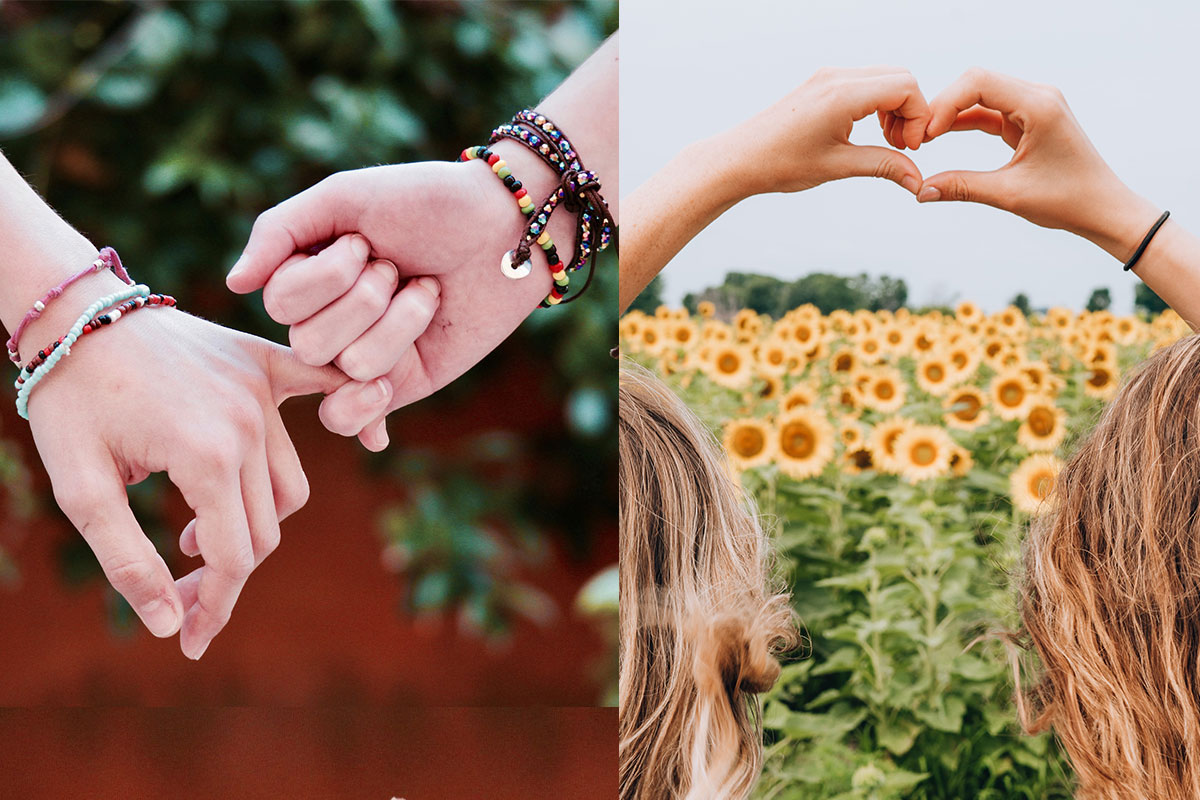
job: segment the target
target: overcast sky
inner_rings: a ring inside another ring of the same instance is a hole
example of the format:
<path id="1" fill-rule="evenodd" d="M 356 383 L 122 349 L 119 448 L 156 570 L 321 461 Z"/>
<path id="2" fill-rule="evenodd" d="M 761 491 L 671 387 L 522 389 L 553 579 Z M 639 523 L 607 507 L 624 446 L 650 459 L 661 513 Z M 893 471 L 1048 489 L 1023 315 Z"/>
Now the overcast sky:
<path id="1" fill-rule="evenodd" d="M 1085 131 L 1121 178 L 1200 234 L 1200 156 L 1197 152 L 1200 2 L 1085 3 L 1017 0 L 982 4 L 960 0 L 924 0 L 920 4 L 854 1 L 805 2 L 782 0 L 626 0 L 621 6 L 621 187 L 626 194 L 669 160 L 683 144 L 711 134 L 772 104 L 823 66 L 902 65 L 911 70 L 930 99 L 967 68 L 976 65 L 1061 87 Z M 728 270 L 754 271 L 791 279 L 812 271 L 888 274 L 906 279 L 911 304 L 972 298 L 991 311 L 1004 305 L 1020 290 L 1028 293 L 1034 306 L 1082 307 L 1093 287 L 1110 286 L 1116 312 L 1131 311 L 1135 278 L 1099 248 L 1068 233 L 1043 229 L 990 207 L 951 203 L 920 205 L 894 183 L 856 177 L 797 194 L 754 197 L 724 215 L 689 244 L 664 271 L 668 303 L 721 281 Z M 950 168 L 989 169 L 1005 164 L 1012 152 L 999 140 L 977 132 L 952 133 L 912 155 L 926 176 Z M 884 144 L 873 117 L 856 125 L 854 142 Z"/>

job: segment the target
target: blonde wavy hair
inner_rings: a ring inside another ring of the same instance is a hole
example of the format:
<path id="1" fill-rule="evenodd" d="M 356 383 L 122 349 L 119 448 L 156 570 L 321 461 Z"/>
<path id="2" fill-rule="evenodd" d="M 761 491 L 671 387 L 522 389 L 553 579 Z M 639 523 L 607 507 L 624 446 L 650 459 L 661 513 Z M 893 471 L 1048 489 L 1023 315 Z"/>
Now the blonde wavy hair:
<path id="1" fill-rule="evenodd" d="M 730 476 L 715 438 L 668 388 L 640 367 L 622 366 L 619 386 L 620 508 L 620 658 L 619 725 L 620 799 L 631 800 L 744 798 L 762 770 L 762 734 L 758 694 L 771 688 L 781 671 L 776 655 L 795 646 L 799 634 L 786 596 L 770 578 L 769 544 L 743 491 Z"/>
<path id="2" fill-rule="evenodd" d="M 1031 529 L 1024 556 L 1022 624 L 1042 660 L 1040 682 L 1028 693 L 1017 692 L 1018 711 L 1029 732 L 1053 729 L 1068 753 L 1078 778 L 1079 800 L 1195 800 L 1200 797 L 1200 338 L 1193 335 L 1155 353 L 1121 391 L 1062 470 L 1053 493 L 1054 511 Z"/>

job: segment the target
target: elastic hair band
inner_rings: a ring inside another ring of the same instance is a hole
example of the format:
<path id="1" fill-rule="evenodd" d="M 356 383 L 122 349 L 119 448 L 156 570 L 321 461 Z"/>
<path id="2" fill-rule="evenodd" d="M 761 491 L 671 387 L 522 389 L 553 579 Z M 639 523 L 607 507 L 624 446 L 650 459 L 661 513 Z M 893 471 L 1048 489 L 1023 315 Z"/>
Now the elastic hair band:
<path id="1" fill-rule="evenodd" d="M 1129 271 L 1135 266 L 1159 229 L 1163 225 L 1170 215 L 1170 211 L 1165 211 L 1158 219 L 1150 229 L 1133 255 L 1124 265 L 1124 271 Z"/>
<path id="2" fill-rule="evenodd" d="M 135 296 L 146 297 L 150 294 L 149 288 L 141 283 L 98 300 L 91 304 L 79 317 L 63 339 L 61 345 L 50 354 L 18 388 L 16 404 L 18 412 L 22 419 L 29 420 L 28 411 L 28 401 L 33 388 L 64 357 L 70 354 L 71 345 L 82 335 L 83 328 L 101 311 L 123 302 Z"/>
<path id="3" fill-rule="evenodd" d="M 19 339 L 28 325 L 42 314 L 48 304 L 63 294 L 66 289 L 85 276 L 110 268 L 126 284 L 133 285 L 133 281 L 124 267 L 116 251 L 110 247 L 105 247 L 100 250 L 97 258 L 86 269 L 82 270 L 48 291 L 45 295 L 36 301 L 17 326 L 7 343 L 9 358 L 16 365 L 20 366 L 19 347 Z"/>

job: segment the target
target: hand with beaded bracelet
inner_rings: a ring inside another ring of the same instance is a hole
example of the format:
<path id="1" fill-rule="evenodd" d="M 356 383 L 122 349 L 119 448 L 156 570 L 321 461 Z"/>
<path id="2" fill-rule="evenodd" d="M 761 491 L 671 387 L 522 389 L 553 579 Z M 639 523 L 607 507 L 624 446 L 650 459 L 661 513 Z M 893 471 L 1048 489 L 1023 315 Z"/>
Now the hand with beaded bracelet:
<path id="1" fill-rule="evenodd" d="M 303 365 L 287 348 L 204 321 L 160 303 L 134 314 L 146 287 L 131 287 L 114 271 L 88 269 L 99 258 L 96 248 L 52 211 L 4 158 L 0 156 L 0 270 L 6 285 L 0 296 L 0 317 L 10 333 L 29 315 L 16 349 L 18 361 L 56 360 L 53 369 L 38 378 L 28 397 L 29 424 L 60 508 L 87 541 L 108 578 L 155 636 L 179 635 L 183 654 L 198 659 L 227 622 L 247 576 L 279 543 L 279 522 L 303 505 L 308 495 L 307 481 L 276 407 L 290 395 L 346 390 L 347 378 L 334 368 Z M 176 581 L 130 510 L 125 486 L 165 470 L 196 515 L 181 536 L 203 559 L 203 565 Z M 120 304 L 107 311 L 97 307 L 99 331 L 76 318 L 104 297 Z M 69 358 L 54 343 L 75 323 L 91 333 L 72 342 Z M 67 286 L 47 300 L 49 288 Z M 35 364 L 28 380 L 46 364 Z"/>
<path id="2" fill-rule="evenodd" d="M 535 235 L 529 276 L 510 281 L 500 270 L 501 259 L 527 234 L 528 220 L 498 175 L 477 162 L 424 162 L 370 168 L 337 174 L 260 215 L 242 256 L 228 277 L 229 288 L 242 293 L 264 288 L 264 304 L 272 318 L 289 325 L 292 345 L 308 363 L 334 363 L 357 381 L 385 378 L 395 392 L 384 413 L 367 415 L 332 395 L 322 403 L 321 419 L 332 432 L 356 436 L 371 450 L 386 447 L 385 413 L 424 397 L 461 375 L 506 338 L 527 315 L 550 296 L 557 280 L 537 240 L 543 232 L 563 259 L 578 251 L 575 218 L 555 212 L 548 220 L 547 229 Z M 587 167 L 600 176 L 613 219 L 617 219 L 617 39 L 615 35 L 536 108 L 571 132 L 573 146 L 586 158 Z M 412 302 L 421 300 L 414 289 L 405 301 L 394 301 L 374 317 L 362 310 L 319 318 L 310 309 L 329 307 L 358 276 L 358 262 L 327 257 L 318 269 L 309 248 L 356 233 L 370 242 L 373 257 L 394 263 L 406 288 L 421 279 L 436 279 L 439 306 L 430 325 L 413 338 Z M 562 177 L 521 142 L 499 141 L 489 147 L 523 183 L 532 201 L 540 203 L 560 185 Z M 607 352 L 608 343 L 595 342 L 597 357 Z M 330 355 L 333 342 L 341 349 Z"/>

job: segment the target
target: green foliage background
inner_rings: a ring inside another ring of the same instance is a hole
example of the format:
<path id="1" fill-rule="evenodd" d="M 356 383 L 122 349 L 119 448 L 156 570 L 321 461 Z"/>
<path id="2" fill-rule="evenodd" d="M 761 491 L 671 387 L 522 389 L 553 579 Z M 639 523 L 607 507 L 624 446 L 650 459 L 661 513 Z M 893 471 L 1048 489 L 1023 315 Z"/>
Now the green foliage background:
<path id="1" fill-rule="evenodd" d="M 115 245 L 137 279 L 177 296 L 188 311 L 283 342 L 287 334 L 265 316 L 258 296 L 236 297 L 224 288 L 224 274 L 241 250 L 256 214 L 338 170 L 409 160 L 451 159 L 521 108 L 534 105 L 617 28 L 616 0 L 568 2 L 358 2 L 5 2 L 0 5 L 0 148 L 61 214 L 98 244 Z M 552 530 L 577 554 L 587 551 L 598 528 L 611 523 L 614 491 L 577 499 L 541 472 L 556 469 L 587 486 L 614 486 L 616 449 L 613 428 L 616 367 L 606 354 L 615 329 L 616 259 L 611 249 L 600 261 L 594 295 L 566 309 L 539 311 L 484 364 L 439 394 L 437 402 L 451 410 L 515 359 L 541 353 L 545 384 L 529 389 L 564 398 L 564 429 L 529 438 L 504 430 L 488 432 L 470 460 L 459 453 L 419 452 L 374 459 L 370 467 L 414 482 L 414 503 L 388 514 L 381 524 L 392 562 L 410 578 L 406 604 L 414 611 L 456 609 L 465 628 L 501 634 L 515 616 L 543 617 L 546 601 L 515 577 L 522 566 L 538 559 Z M 95 578 L 99 569 L 80 541 L 65 558 L 68 577 Z M 155 515 L 160 502 L 155 482 L 136 487 L 134 501 L 143 517 Z M 4 482 L 15 488 L 21 468 L 2 461 Z M 526 478 L 497 487 L 486 481 L 497 471 Z M 496 518 L 511 523 L 514 536 L 493 533 Z M 147 520 L 150 535 L 169 536 Z"/>
<path id="2" fill-rule="evenodd" d="M 908 293 L 905 281 L 884 275 L 874 278 L 865 273 L 851 276 L 814 272 L 791 281 L 785 281 L 772 276 L 751 273 L 729 272 L 721 285 L 709 288 L 698 294 L 686 294 L 682 304 L 694 314 L 700 301 L 713 302 L 720 317 L 728 318 L 744 307 L 777 318 L 790 310 L 811 303 L 826 314 L 837 309 L 895 310 L 907 305 Z M 643 303 L 641 309 L 653 314 L 653 308 L 645 308 Z"/>

